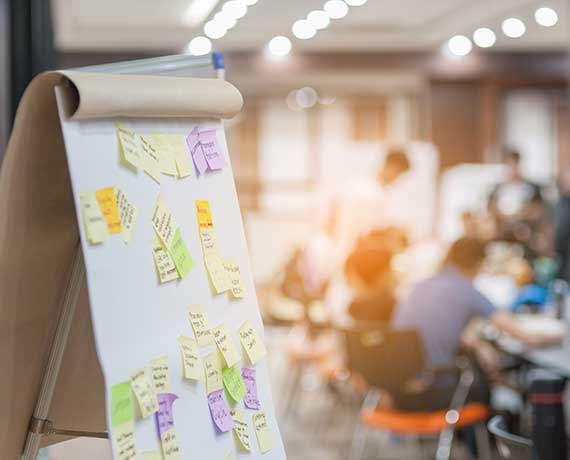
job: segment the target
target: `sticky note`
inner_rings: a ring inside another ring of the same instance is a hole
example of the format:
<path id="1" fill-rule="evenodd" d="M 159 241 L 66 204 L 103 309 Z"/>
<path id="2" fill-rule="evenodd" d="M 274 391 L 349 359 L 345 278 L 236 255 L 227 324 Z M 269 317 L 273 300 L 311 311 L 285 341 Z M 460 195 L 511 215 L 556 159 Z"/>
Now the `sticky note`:
<path id="1" fill-rule="evenodd" d="M 250 432 L 245 413 L 239 410 L 232 410 L 230 413 L 235 425 L 233 429 L 234 434 L 239 443 L 240 449 L 247 451 L 251 451 Z"/>
<path id="2" fill-rule="evenodd" d="M 176 230 L 178 229 L 178 225 L 175 220 L 173 214 L 165 203 L 159 194 L 155 203 L 152 213 L 151 221 L 154 228 L 161 240 L 164 246 L 167 250 L 169 249 L 175 236 Z"/>
<path id="3" fill-rule="evenodd" d="M 148 369 L 143 368 L 136 371 L 131 374 L 131 388 L 136 397 L 142 417 L 145 418 L 155 413 L 158 409 L 157 399 Z"/>
<path id="4" fill-rule="evenodd" d="M 150 365 L 152 379 L 154 390 L 156 394 L 165 393 L 170 393 L 171 389 L 169 378 L 168 356 L 164 356 L 159 358 L 152 361 Z"/>
<path id="5" fill-rule="evenodd" d="M 238 403 L 242 401 L 246 393 L 246 388 L 244 383 L 242 379 L 241 372 L 239 366 L 235 365 L 229 367 L 224 367 L 222 370 L 222 377 L 224 386 L 226 390 L 234 402 Z"/>
<path id="6" fill-rule="evenodd" d="M 222 259 L 219 255 L 215 254 L 209 254 L 204 256 L 204 262 L 209 275 L 210 280 L 217 294 L 223 293 L 229 290 L 231 286 L 229 278 L 224 267 Z"/>
<path id="7" fill-rule="evenodd" d="M 245 294 L 245 288 L 237 260 L 233 259 L 223 259 L 223 266 L 229 281 L 230 287 L 229 291 L 234 298 L 243 298 Z"/>
<path id="8" fill-rule="evenodd" d="M 224 457 L 224 460 L 231 460 L 235 459 L 235 456 L 233 452 L 232 451 L 228 451 Z"/>
<path id="9" fill-rule="evenodd" d="M 242 345 L 246 352 L 251 363 L 255 364 L 267 354 L 266 349 L 259 335 L 250 322 L 246 320 L 239 329 L 238 332 Z"/>
<path id="10" fill-rule="evenodd" d="M 88 241 L 92 244 L 96 244 L 104 242 L 108 238 L 109 234 L 108 226 L 97 200 L 95 192 L 80 192 L 80 203 L 85 231 Z"/>
<path id="11" fill-rule="evenodd" d="M 180 229 L 177 229 L 171 244 L 169 248 L 169 252 L 178 272 L 180 278 L 184 278 L 190 271 L 194 264 L 186 245 L 182 238 L 180 233 Z"/>
<path id="12" fill-rule="evenodd" d="M 199 174 L 203 174 L 208 169 L 208 165 L 201 145 L 199 141 L 199 132 L 196 126 L 188 136 L 187 135 L 186 141 L 195 166 Z"/>
<path id="13" fill-rule="evenodd" d="M 208 257 L 210 255 L 218 255 L 218 251 L 217 242 L 214 230 L 209 228 L 200 228 L 200 236 L 204 257 Z"/>
<path id="14" fill-rule="evenodd" d="M 141 164 L 141 156 L 137 136 L 134 132 L 118 122 L 115 123 L 118 140 L 120 158 L 122 162 L 131 167 L 138 169 Z"/>
<path id="15" fill-rule="evenodd" d="M 198 225 L 200 229 L 205 228 L 209 229 L 213 229 L 213 221 L 209 204 L 208 200 L 196 200 L 195 203 L 197 217 L 198 221 Z"/>
<path id="16" fill-rule="evenodd" d="M 199 346 L 205 346 L 213 343 L 213 336 L 207 321 L 204 315 L 202 307 L 199 305 L 190 305 L 188 309 L 188 317 L 196 338 L 196 340 Z"/>
<path id="17" fill-rule="evenodd" d="M 159 408 L 156 414 L 156 420 L 158 433 L 161 440 L 162 451 L 165 460 L 178 460 L 180 455 L 176 432 L 174 428 L 173 405 L 178 396 L 172 393 L 162 393 L 157 395 Z"/>
<path id="18" fill-rule="evenodd" d="M 272 449 L 273 443 L 269 426 L 266 414 L 262 411 L 258 411 L 253 415 L 252 420 L 254 427 L 260 450 L 263 453 L 267 452 Z"/>
<path id="19" fill-rule="evenodd" d="M 119 211 L 114 189 L 113 187 L 96 190 L 96 195 L 100 208 L 107 223 L 109 233 L 113 234 L 121 232 L 121 224 L 119 215 Z"/>
<path id="20" fill-rule="evenodd" d="M 161 133 L 153 133 L 150 139 L 151 143 L 158 155 L 159 159 L 159 168 L 161 173 L 169 175 L 177 176 L 178 172 L 174 156 L 169 139 L 169 135 Z"/>
<path id="21" fill-rule="evenodd" d="M 162 457 L 161 452 L 157 451 L 145 451 L 138 454 L 137 460 L 162 460 Z"/>
<path id="22" fill-rule="evenodd" d="M 121 227 L 121 234 L 124 241 L 128 243 L 132 237 L 132 233 L 136 224 L 138 213 L 137 207 L 127 199 L 126 195 L 120 187 L 115 186 L 114 190 L 119 211 L 119 215 Z"/>
<path id="23" fill-rule="evenodd" d="M 158 154 L 152 145 L 149 139 L 144 136 L 140 136 L 141 144 L 141 166 L 144 171 L 153 179 L 160 184 L 161 177 L 160 176 L 160 162 Z"/>
<path id="24" fill-rule="evenodd" d="M 199 131 L 199 141 L 205 158 L 209 168 L 212 170 L 218 170 L 226 166 L 226 162 L 223 156 L 217 140 L 216 130 Z"/>
<path id="25" fill-rule="evenodd" d="M 207 355 L 204 359 L 204 365 L 206 380 L 206 387 L 207 393 L 218 391 L 223 389 L 222 377 L 221 360 L 217 350 Z"/>
<path id="26" fill-rule="evenodd" d="M 116 384 L 111 387 L 111 416 L 112 426 L 115 427 L 129 422 L 133 422 L 134 416 L 133 406 L 131 396 L 131 381 L 126 381 L 121 383 Z"/>
<path id="27" fill-rule="evenodd" d="M 117 459 L 122 460 L 134 460 L 137 456 L 134 434 L 134 414 L 133 405 L 131 397 L 131 381 L 126 381 L 113 385 L 110 390 L 111 410 L 112 438 L 114 449 Z"/>
<path id="28" fill-rule="evenodd" d="M 232 366 L 240 361 L 241 358 L 231 336 L 229 331 L 224 323 L 212 329 L 212 333 L 216 344 L 218 348 L 228 367 Z"/>
<path id="29" fill-rule="evenodd" d="M 260 410 L 260 403 L 258 397 L 257 387 L 256 382 L 256 370 L 253 368 L 248 368 L 244 367 L 242 370 L 242 378 L 246 388 L 246 393 L 244 399 L 244 403 L 247 408 L 256 410 Z"/>
<path id="30" fill-rule="evenodd" d="M 164 283 L 175 280 L 177 279 L 179 275 L 173 260 L 160 241 L 158 237 L 153 240 L 152 249 L 153 257 L 160 283 Z"/>
<path id="31" fill-rule="evenodd" d="M 190 154 L 183 135 L 175 134 L 167 135 L 167 137 L 169 146 L 175 161 L 178 172 L 178 176 L 182 178 L 190 175 L 192 170 L 192 165 L 190 159 Z"/>
<path id="32" fill-rule="evenodd" d="M 194 380 L 204 381 L 204 368 L 196 340 L 183 336 L 179 336 L 178 340 L 181 351 L 183 363 L 184 378 Z"/>
<path id="33" fill-rule="evenodd" d="M 218 390 L 208 394 L 208 403 L 212 420 L 214 421 L 215 425 L 220 432 L 228 432 L 233 429 L 235 424 L 230 414 L 230 409 L 227 403 L 223 397 L 223 390 Z"/>

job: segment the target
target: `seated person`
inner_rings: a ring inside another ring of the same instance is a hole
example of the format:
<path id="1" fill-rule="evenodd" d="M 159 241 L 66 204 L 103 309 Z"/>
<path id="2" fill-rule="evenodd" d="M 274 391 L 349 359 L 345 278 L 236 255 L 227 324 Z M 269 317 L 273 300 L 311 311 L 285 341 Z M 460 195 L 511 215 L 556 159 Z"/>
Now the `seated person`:
<path id="1" fill-rule="evenodd" d="M 357 321 L 389 323 L 396 302 L 393 292 L 395 280 L 391 268 L 391 252 L 381 246 L 361 244 L 348 257 L 345 264 L 345 273 L 348 284 L 352 292 L 352 300 L 349 308 L 349 312 L 352 318 Z"/>
<path id="2" fill-rule="evenodd" d="M 392 324 L 395 329 L 412 328 L 417 330 L 422 340 L 427 368 L 453 367 L 458 353 L 462 347 L 473 353 L 475 368 L 478 377 L 470 395 L 470 401 L 484 401 L 487 397 L 485 373 L 477 372 L 479 364 L 487 374 L 494 374 L 498 369 L 498 353 L 488 343 L 481 341 L 472 327 L 468 328 L 472 319 L 479 317 L 489 318 L 498 329 L 530 345 L 535 346 L 560 341 L 561 337 L 543 336 L 537 334 L 531 335 L 524 331 L 511 313 L 497 310 L 489 300 L 475 288 L 472 282 L 479 270 L 485 255 L 485 245 L 478 240 L 470 238 L 461 238 L 454 243 L 449 250 L 441 271 L 432 277 L 418 284 L 404 301 L 398 304 L 393 315 Z M 443 375 L 434 379 L 428 387 L 412 392 L 403 391 L 400 395 L 392 395 L 401 410 L 421 410 L 428 411 L 446 408 L 450 402 L 456 383 L 456 376 Z"/>

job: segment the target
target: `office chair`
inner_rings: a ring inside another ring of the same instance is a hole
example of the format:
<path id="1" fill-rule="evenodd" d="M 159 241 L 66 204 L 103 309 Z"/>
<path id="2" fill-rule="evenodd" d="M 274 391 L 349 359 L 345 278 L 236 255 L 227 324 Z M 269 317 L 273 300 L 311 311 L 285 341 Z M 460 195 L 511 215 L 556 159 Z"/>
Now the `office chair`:
<path id="1" fill-rule="evenodd" d="M 345 332 L 345 343 L 348 367 L 352 373 L 360 374 L 370 386 L 370 390 L 364 399 L 360 412 L 359 421 L 355 428 L 350 456 L 351 460 L 361 460 L 366 449 L 367 436 L 371 430 L 385 431 L 416 440 L 420 458 L 424 458 L 423 442 L 429 439 L 438 438 L 436 460 L 450 460 L 455 429 L 471 426 L 476 428 L 477 445 L 481 459 L 490 458 L 490 450 L 485 423 L 489 416 L 490 411 L 487 405 L 479 403 L 465 403 L 474 379 L 473 372 L 464 359 L 461 367 L 459 381 L 448 409 L 431 412 L 411 412 L 378 408 L 379 390 L 393 391 L 399 388 L 425 370 L 422 344 L 416 330 L 392 330 L 388 328 L 368 328 L 362 324 Z M 457 368 L 436 370 L 438 372 L 458 372 Z"/>
<path id="2" fill-rule="evenodd" d="M 533 460 L 533 444 L 531 440 L 526 438 L 509 433 L 504 418 L 500 416 L 494 416 L 488 424 L 488 430 L 494 437 L 496 441 L 497 449 L 502 460 Z"/>

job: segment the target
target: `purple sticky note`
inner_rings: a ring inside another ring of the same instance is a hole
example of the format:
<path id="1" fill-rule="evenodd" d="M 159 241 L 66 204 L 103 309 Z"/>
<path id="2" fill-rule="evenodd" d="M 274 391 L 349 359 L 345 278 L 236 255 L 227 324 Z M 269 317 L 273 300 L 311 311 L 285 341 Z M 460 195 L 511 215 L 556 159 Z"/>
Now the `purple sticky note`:
<path id="1" fill-rule="evenodd" d="M 208 402 L 211 416 L 218 430 L 222 432 L 227 432 L 233 429 L 235 424 L 230 414 L 230 409 L 223 396 L 223 389 L 208 393 Z"/>
<path id="2" fill-rule="evenodd" d="M 246 387 L 247 391 L 244 400 L 245 407 L 256 410 L 259 410 L 261 406 L 258 398 L 256 382 L 256 370 L 251 368 L 247 368 L 243 367 L 242 370 L 242 377 Z"/>
<path id="3" fill-rule="evenodd" d="M 208 130 L 199 132 L 199 139 L 203 154 L 210 169 L 213 170 L 218 170 L 226 166 L 226 162 L 221 152 L 217 139 L 216 130 Z"/>
<path id="4" fill-rule="evenodd" d="M 196 168 L 201 175 L 206 171 L 208 167 L 199 138 L 199 132 L 196 126 L 188 136 L 187 135 L 186 141 L 189 149 Z"/>
<path id="5" fill-rule="evenodd" d="M 156 417 L 157 426 L 159 437 L 169 429 L 174 427 L 173 413 L 172 408 L 173 402 L 179 397 L 172 393 L 162 393 L 157 395 L 158 405 L 158 410 L 155 415 Z"/>

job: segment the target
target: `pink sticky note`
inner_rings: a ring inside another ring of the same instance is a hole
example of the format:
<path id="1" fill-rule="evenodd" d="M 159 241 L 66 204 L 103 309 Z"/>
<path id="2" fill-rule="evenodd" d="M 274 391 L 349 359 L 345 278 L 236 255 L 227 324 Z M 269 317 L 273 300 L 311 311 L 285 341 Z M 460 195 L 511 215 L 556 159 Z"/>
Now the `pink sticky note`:
<path id="1" fill-rule="evenodd" d="M 256 410 L 259 410 L 261 406 L 258 398 L 256 382 L 256 370 L 254 369 L 244 367 L 242 370 L 242 377 L 246 387 L 246 394 L 244 400 L 245 407 Z"/>
<path id="2" fill-rule="evenodd" d="M 199 132 L 199 139 L 203 152 L 205 158 L 208 165 L 211 170 L 218 170 L 226 166 L 226 162 L 221 152 L 217 139 L 216 130 L 208 130 Z"/>
<path id="3" fill-rule="evenodd" d="M 156 419 L 159 437 L 170 428 L 174 427 L 173 413 L 172 408 L 173 402 L 179 397 L 172 393 L 161 393 L 157 395 L 158 404 L 159 408 L 155 415 Z"/>
<path id="4" fill-rule="evenodd" d="M 186 141 L 192 157 L 196 168 L 201 175 L 206 171 L 208 167 L 199 138 L 199 132 L 196 126 L 188 136 L 187 135 Z"/>
<path id="5" fill-rule="evenodd" d="M 223 389 L 208 393 L 208 402 L 211 416 L 218 430 L 222 432 L 227 432 L 233 429 L 235 424 L 230 414 L 230 409 L 223 396 Z"/>

